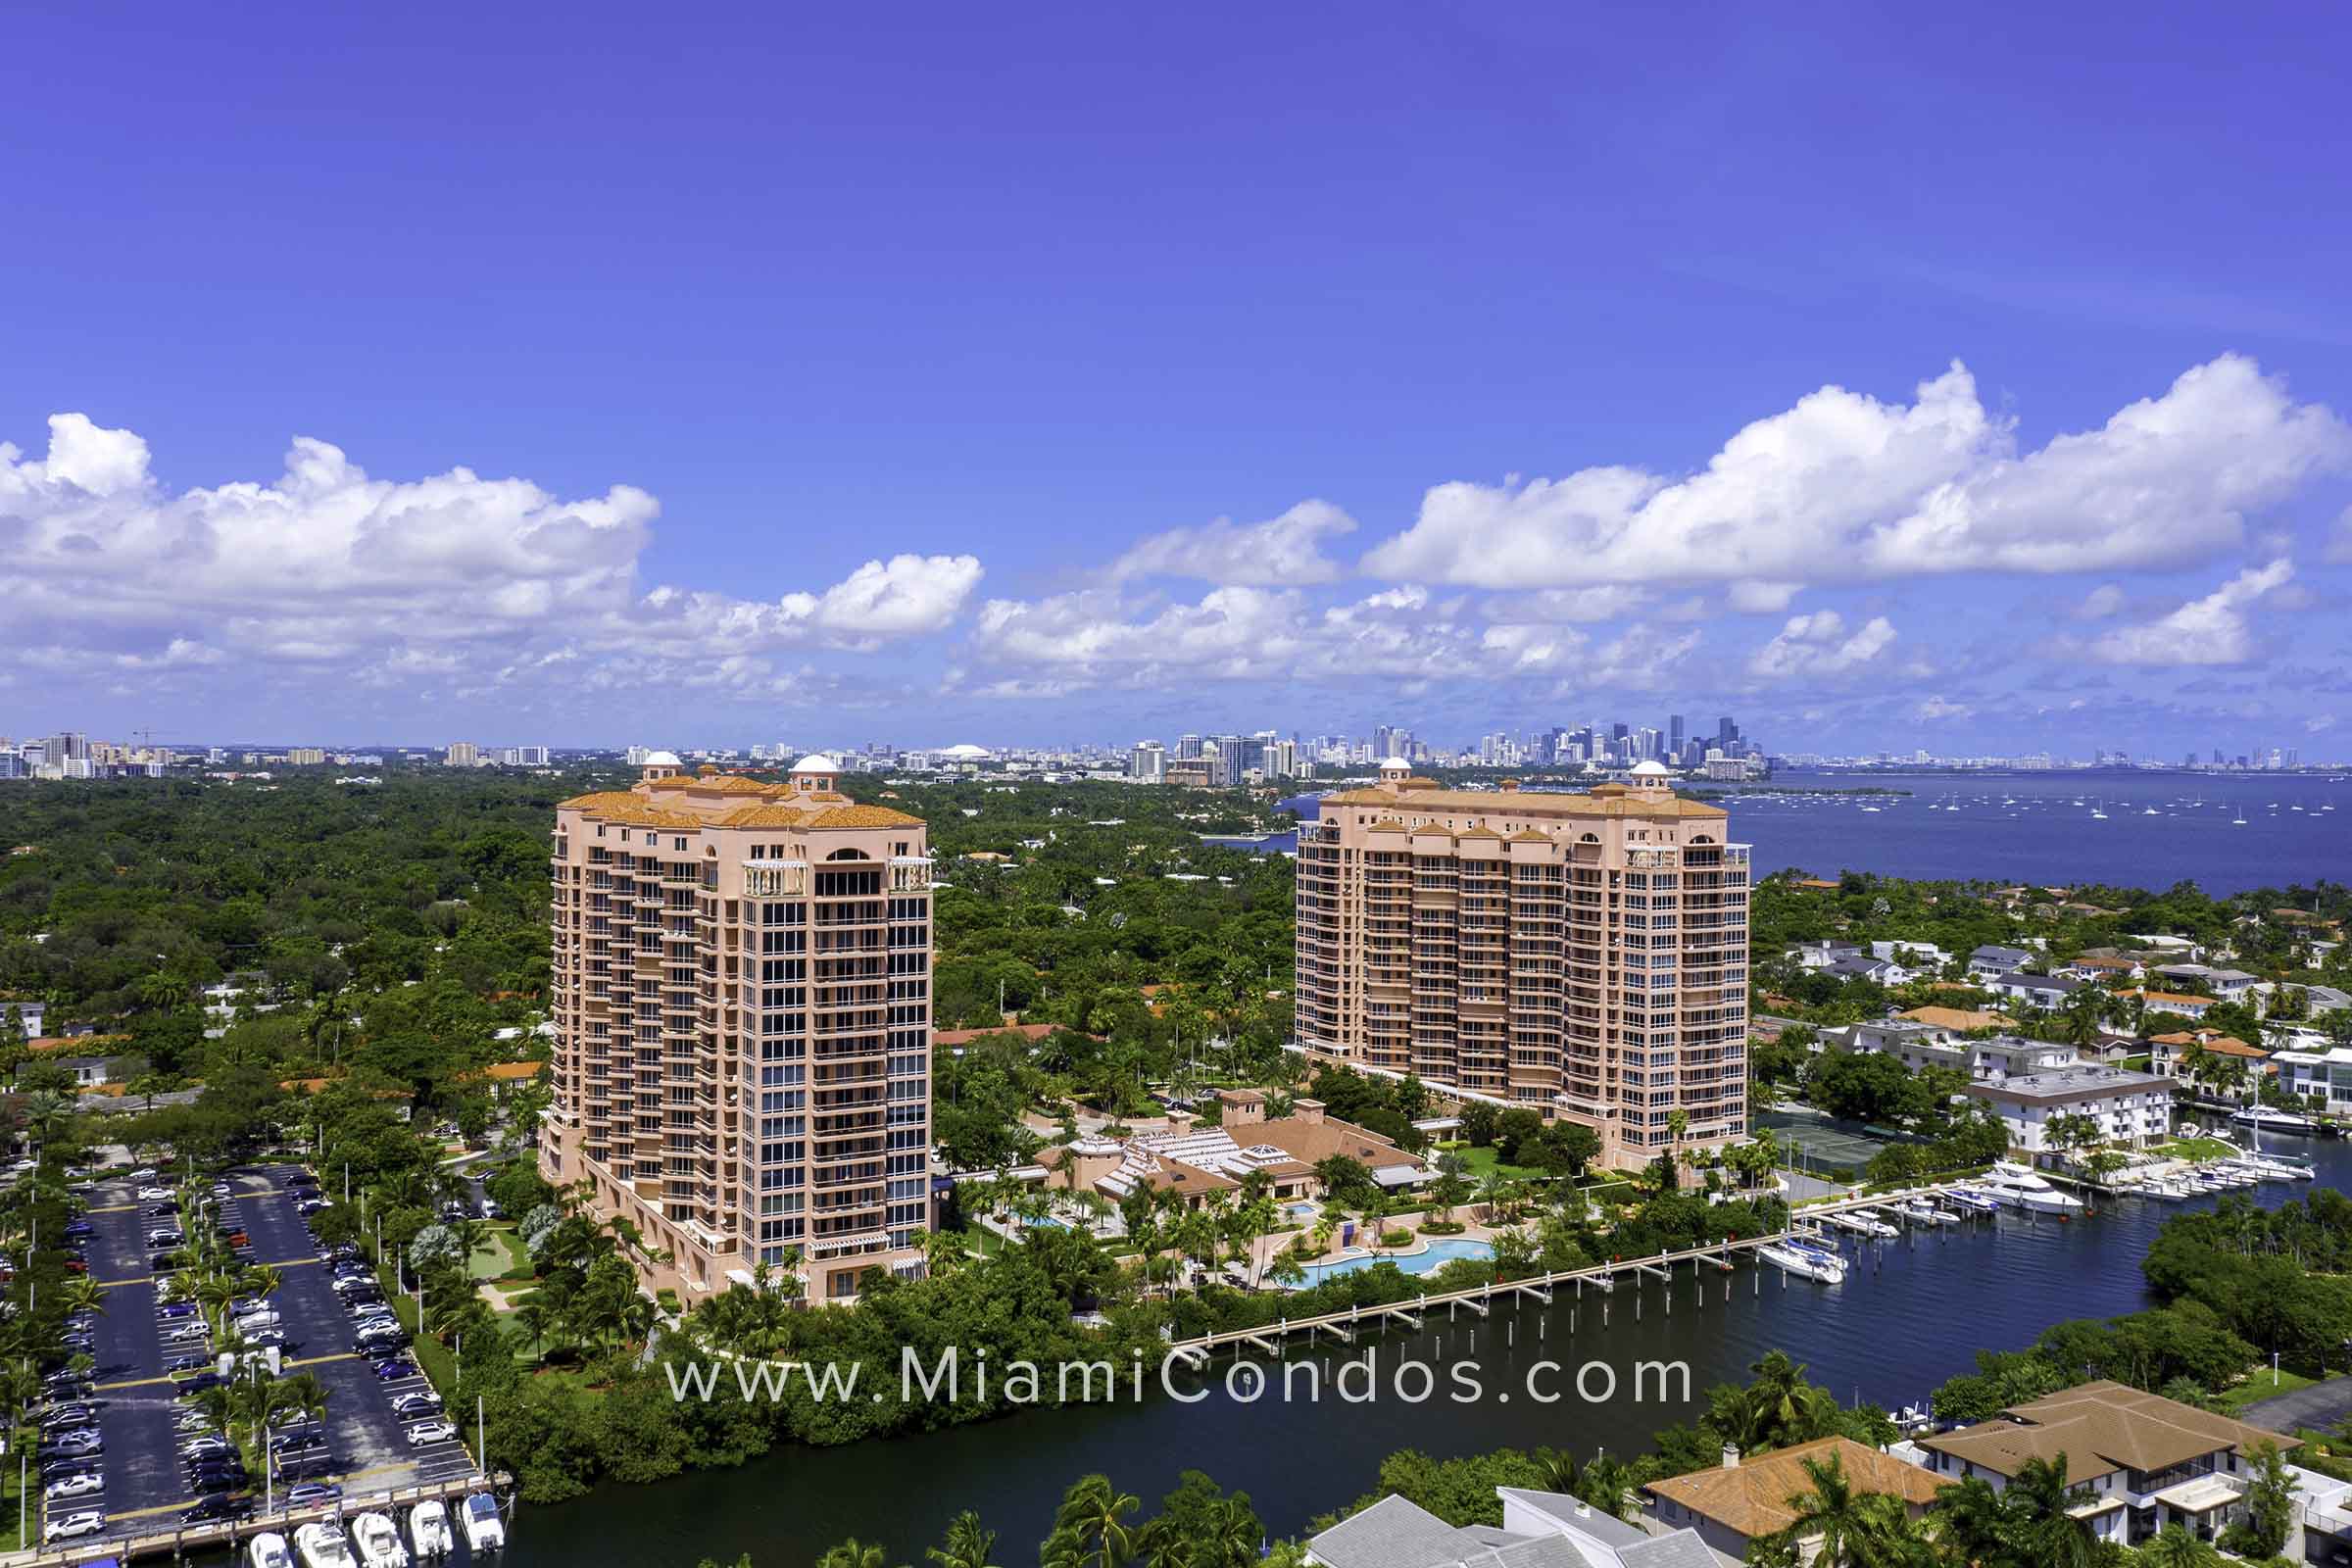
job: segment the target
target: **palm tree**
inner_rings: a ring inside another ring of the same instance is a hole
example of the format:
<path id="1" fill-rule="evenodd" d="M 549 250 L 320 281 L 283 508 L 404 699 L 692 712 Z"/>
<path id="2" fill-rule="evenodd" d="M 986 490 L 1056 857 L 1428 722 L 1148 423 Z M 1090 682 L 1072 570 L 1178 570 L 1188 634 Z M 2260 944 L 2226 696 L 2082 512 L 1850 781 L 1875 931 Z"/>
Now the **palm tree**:
<path id="1" fill-rule="evenodd" d="M 853 1537 L 826 1550 L 818 1559 L 816 1568 L 885 1568 L 886 1554 L 881 1545 L 864 1544 Z"/>
<path id="2" fill-rule="evenodd" d="M 1827 1461 L 1808 1458 L 1801 1463 L 1812 1490 L 1789 1497 L 1786 1504 L 1795 1516 L 1781 1534 L 1791 1544 L 1818 1543 L 1812 1560 L 1820 1568 L 1876 1568 L 1901 1561 L 1910 1533 L 1901 1500 L 1888 1495 L 1857 1493 L 1834 1452 Z"/>
<path id="3" fill-rule="evenodd" d="M 2008 1533 L 2012 1545 L 2039 1568 L 2090 1568 L 2096 1557 L 2096 1543 L 2086 1520 L 2075 1517 L 2068 1511 L 2082 1499 L 2067 1482 L 2067 1458 L 2062 1452 L 2053 1459 L 2029 1458 L 2005 1490 L 2004 1499 L 2013 1519 Z"/>
<path id="4" fill-rule="evenodd" d="M 67 1313 L 89 1312 L 103 1315 L 105 1311 L 105 1291 L 98 1281 L 86 1274 L 68 1276 L 60 1288 L 59 1301 Z"/>
<path id="5" fill-rule="evenodd" d="M 1929 1524 L 1936 1540 L 1951 1559 L 1963 1564 L 1995 1562 L 2006 1550 L 2008 1517 L 2001 1497 L 1983 1477 L 1973 1476 L 1938 1490 Z"/>
<path id="6" fill-rule="evenodd" d="M 241 1291 L 258 1298 L 265 1298 L 279 1290 L 282 1284 L 282 1274 L 276 1266 L 268 1264 L 256 1264 L 244 1270 L 240 1279 Z"/>
<path id="7" fill-rule="evenodd" d="M 992 1559 L 997 1534 L 984 1528 L 976 1511 L 967 1508 L 950 1522 L 941 1545 L 926 1548 L 926 1557 L 941 1568 L 997 1568 Z"/>
<path id="8" fill-rule="evenodd" d="M 523 1334 L 534 1357 L 538 1355 L 552 1325 L 552 1315 L 548 1307 L 535 1297 L 519 1301 L 512 1314 L 515 1328 Z"/>
<path id="9" fill-rule="evenodd" d="M 2177 1522 L 2167 1525 L 2138 1548 L 2138 1561 L 2146 1568 L 2219 1568 L 2225 1559 L 2212 1544 L 2192 1534 Z"/>
<path id="10" fill-rule="evenodd" d="M 1138 1496 L 1116 1491 L 1106 1476 L 1097 1472 L 1083 1478 L 1069 1489 L 1054 1520 L 1054 1539 L 1066 1539 L 1080 1547 L 1076 1560 L 1097 1568 L 1119 1568 L 1135 1554 L 1135 1535 L 1125 1518 L 1141 1505 Z"/>
<path id="11" fill-rule="evenodd" d="M 310 1372 L 304 1371 L 282 1380 L 281 1386 L 289 1396 L 293 1407 L 299 1410 L 305 1420 L 315 1421 L 322 1418 L 332 1394 L 318 1377 Z"/>

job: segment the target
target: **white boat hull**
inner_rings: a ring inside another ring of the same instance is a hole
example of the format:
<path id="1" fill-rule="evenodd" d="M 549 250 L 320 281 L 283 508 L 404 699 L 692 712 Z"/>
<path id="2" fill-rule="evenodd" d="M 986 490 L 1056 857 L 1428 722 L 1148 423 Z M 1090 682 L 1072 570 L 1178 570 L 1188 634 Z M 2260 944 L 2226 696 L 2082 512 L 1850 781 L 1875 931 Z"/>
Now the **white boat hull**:
<path id="1" fill-rule="evenodd" d="M 1841 1259 L 1815 1254 L 1798 1250 L 1775 1245 L 1759 1249 L 1759 1256 L 1769 1265 L 1781 1268 L 1787 1273 L 1826 1283 L 1840 1283 L 1846 1275 L 1846 1267 Z"/>

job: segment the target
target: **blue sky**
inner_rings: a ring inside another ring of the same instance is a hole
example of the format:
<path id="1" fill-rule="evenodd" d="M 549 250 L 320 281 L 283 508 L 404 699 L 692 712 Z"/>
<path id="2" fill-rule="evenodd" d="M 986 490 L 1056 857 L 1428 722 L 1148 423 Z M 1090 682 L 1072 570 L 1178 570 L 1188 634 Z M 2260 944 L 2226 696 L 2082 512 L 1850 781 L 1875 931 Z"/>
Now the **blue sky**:
<path id="1" fill-rule="evenodd" d="M 884 19 L 748 8 L 655 20 L 640 8 L 418 7 L 366 14 L 289 7 L 122 18 L 57 7 L 16 18 L 0 148 L 9 307 L 0 321 L 0 532 L 18 614 L 0 659 L 0 730 L 518 742 L 1105 740 L 1229 727 L 1358 731 L 1387 720 L 1430 734 L 1723 710 L 1785 748 L 2352 750 L 2352 294 L 2339 74 L 2352 24 L 2305 6 L 2169 19 L 2139 8 L 1992 9 L 1957 20 L 1824 7 L 1800 15 L 1510 8 L 906 8 Z"/>

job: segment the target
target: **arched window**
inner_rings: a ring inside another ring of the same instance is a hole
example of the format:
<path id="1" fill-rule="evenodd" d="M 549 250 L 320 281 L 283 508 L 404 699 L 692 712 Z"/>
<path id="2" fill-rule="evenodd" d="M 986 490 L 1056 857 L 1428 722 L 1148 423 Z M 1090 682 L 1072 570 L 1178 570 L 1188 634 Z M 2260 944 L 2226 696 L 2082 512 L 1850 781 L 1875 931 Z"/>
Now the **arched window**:
<path id="1" fill-rule="evenodd" d="M 848 860 L 858 861 L 871 858 L 860 851 L 853 848 L 846 848 L 833 852 L 825 858 L 827 861 L 841 861 Z"/>

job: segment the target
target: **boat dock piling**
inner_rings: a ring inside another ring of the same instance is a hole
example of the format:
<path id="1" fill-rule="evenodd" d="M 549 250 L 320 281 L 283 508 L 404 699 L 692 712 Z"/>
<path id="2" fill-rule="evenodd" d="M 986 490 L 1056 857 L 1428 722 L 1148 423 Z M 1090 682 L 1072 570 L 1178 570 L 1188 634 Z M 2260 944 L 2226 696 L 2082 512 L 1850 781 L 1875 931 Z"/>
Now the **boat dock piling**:
<path id="1" fill-rule="evenodd" d="M 1313 1341 L 1326 1331 L 1352 1346 L 1358 1331 L 1396 1322 L 1419 1329 L 1431 1308 L 1442 1306 L 1450 1322 L 1460 1309 L 1488 1317 L 1495 1298 L 1552 1303 L 1557 1287 L 1567 1285 L 1579 1300 L 1587 1284 L 1605 1294 L 1613 1292 L 1620 1278 L 1660 1280 L 1665 1286 L 1666 1310 L 1671 1313 L 1674 1270 L 1681 1262 L 1690 1261 L 1698 1302 L 1703 1306 L 1702 1273 L 1707 1267 L 1730 1275 L 1741 1255 L 1792 1239 L 1825 1243 L 1825 1223 L 1868 1239 L 1875 1233 L 1842 1222 L 1849 1216 L 1884 1224 L 1880 1210 L 1899 1214 L 1898 1203 L 1917 1200 L 1931 1203 L 1954 1183 L 1851 1199 L 1810 1206 L 1793 1215 L 1788 1229 L 1766 1236 L 1733 1239 L 1641 1258 L 1619 1258 L 1578 1269 L 1548 1271 L 1521 1279 L 1493 1281 L 1438 1294 L 1423 1293 L 1413 1300 L 1347 1308 L 1332 1313 L 1198 1337 L 1170 1345 L 1170 1358 L 1197 1370 L 1208 1365 L 1210 1351 L 1225 1348 L 1280 1355 L 1291 1335 L 1303 1332 Z M 1760 1294 L 1762 1269 L 1751 1270 L 1751 1294 Z M 1639 1291 L 1634 1300 L 1637 1319 L 1643 1308 Z M 1578 1319 L 1573 1307 L 1568 1332 L 1575 1333 Z M 1904 1227 L 1905 1237 L 1915 1237 L 1919 1224 Z M 1947 1214 L 1945 1223 L 1972 1216 Z M 1610 1315 L 1604 1298 L 1603 1326 Z"/>
<path id="2" fill-rule="evenodd" d="M 340 1498 L 325 1504 L 279 1511 L 251 1519 L 188 1525 L 166 1519 L 125 1522 L 150 1526 L 144 1533 L 107 1534 L 76 1539 L 57 1545 L 0 1553 L 0 1568 L 68 1568 L 108 1561 L 126 1563 L 163 1559 L 183 1562 L 191 1551 L 226 1546 L 233 1559 L 254 1536 L 268 1530 L 289 1536 L 297 1526 L 317 1521 L 342 1526 L 362 1512 L 385 1512 L 399 1522 L 413 1504 L 434 1498 L 450 1504 L 472 1493 L 487 1490 L 503 1494 L 512 1489 L 513 1478 L 503 1472 L 489 1478 L 475 1472 L 453 1479 Z"/>

